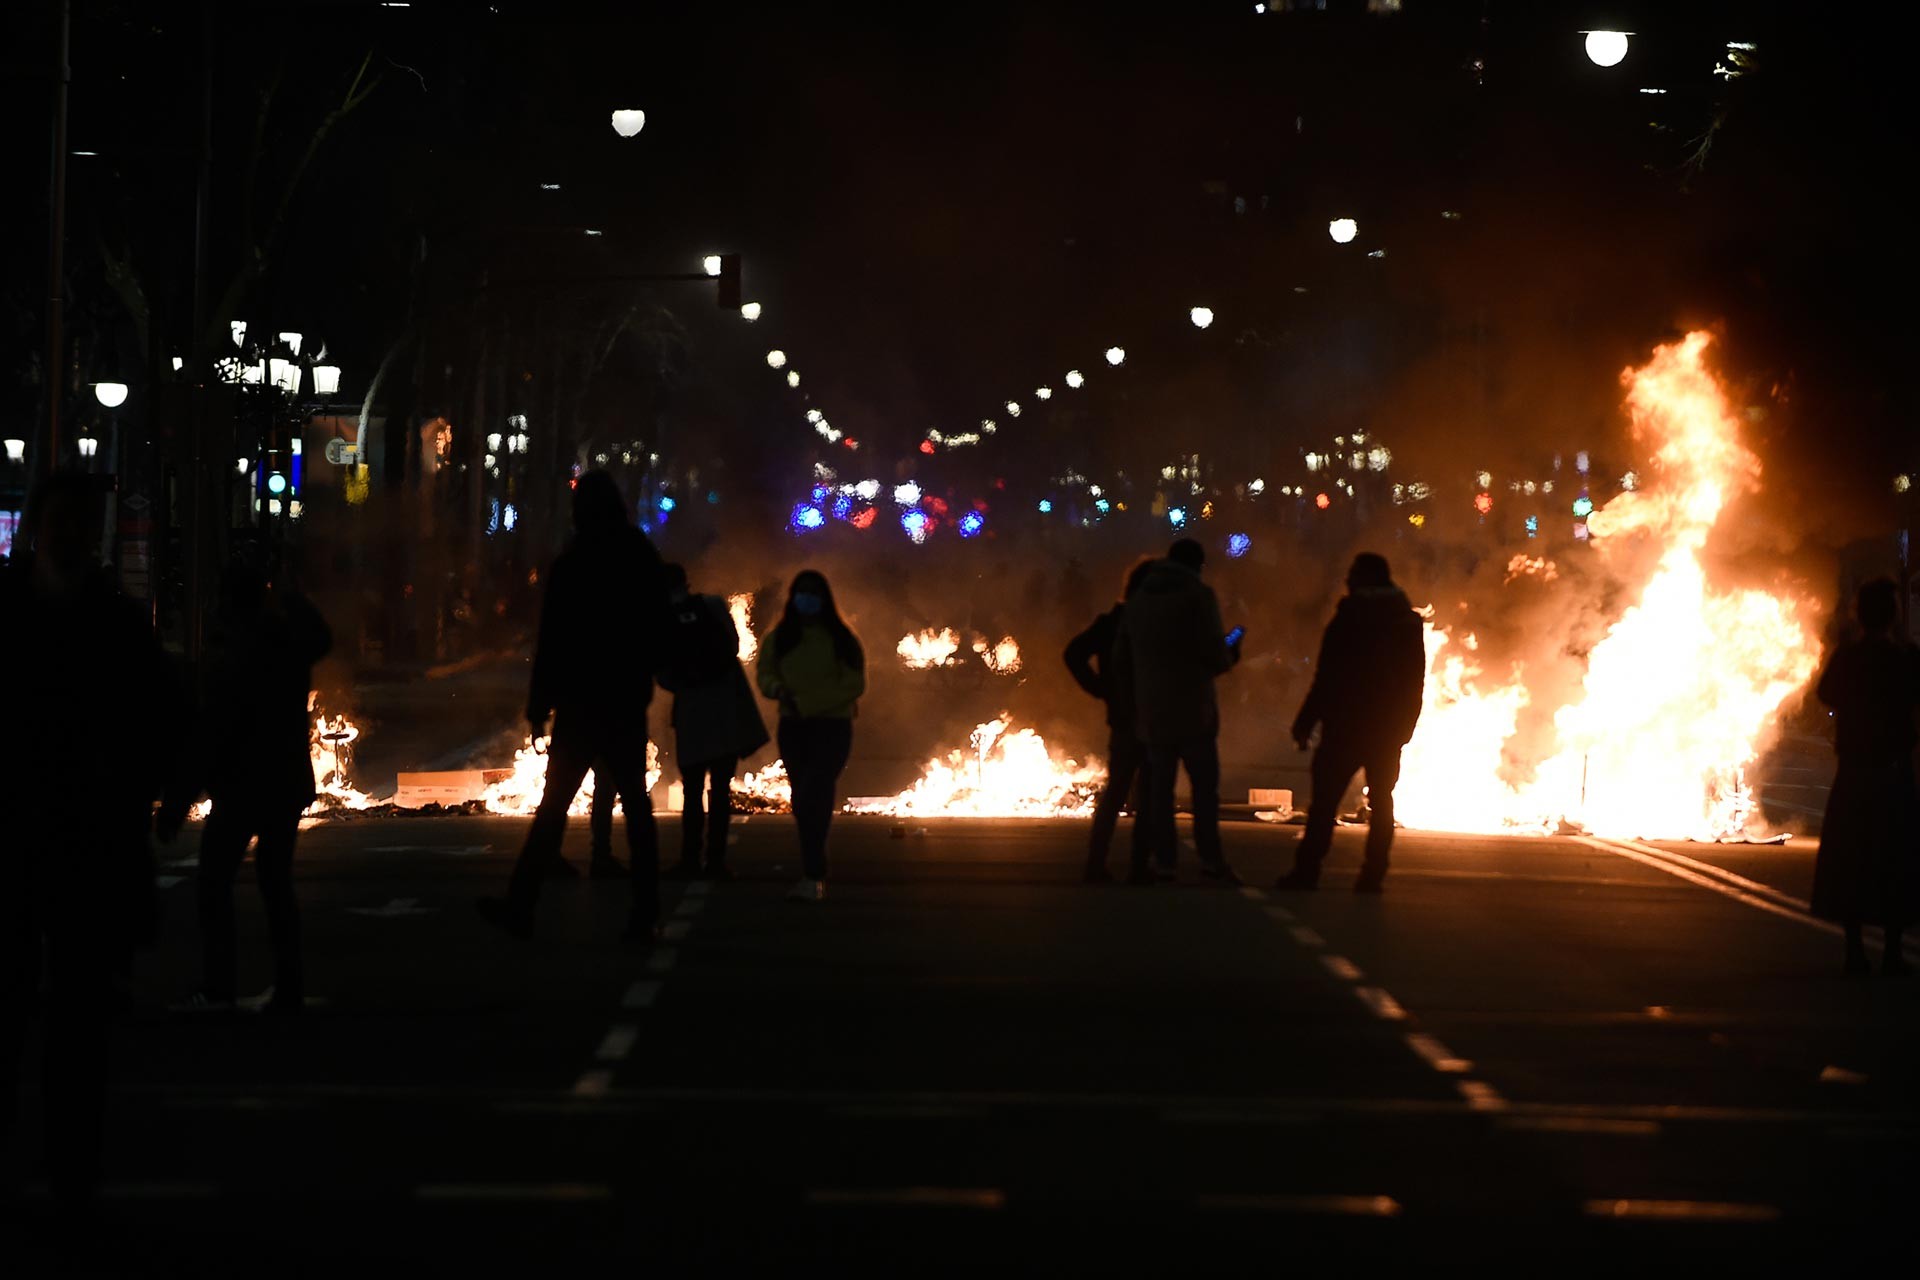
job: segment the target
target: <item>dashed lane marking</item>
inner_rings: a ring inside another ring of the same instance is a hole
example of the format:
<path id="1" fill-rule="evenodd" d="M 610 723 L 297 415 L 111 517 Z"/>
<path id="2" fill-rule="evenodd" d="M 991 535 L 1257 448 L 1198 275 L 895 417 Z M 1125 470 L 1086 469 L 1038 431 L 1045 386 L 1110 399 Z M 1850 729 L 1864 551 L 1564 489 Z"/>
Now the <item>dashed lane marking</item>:
<path id="1" fill-rule="evenodd" d="M 1782 1212 L 1773 1205 L 1733 1202 L 1639 1199 L 1595 1199 L 1584 1202 L 1583 1210 L 1587 1216 L 1606 1219 L 1740 1223 L 1775 1222 Z"/>
<path id="2" fill-rule="evenodd" d="M 670 947 L 657 947 L 649 955 L 646 965 L 646 972 L 654 974 L 662 974 L 670 971 L 675 967 L 678 957 L 677 949 Z"/>
<path id="3" fill-rule="evenodd" d="M 810 1189 L 806 1194 L 806 1202 L 811 1206 L 858 1208 L 877 1207 L 940 1208 L 993 1211 L 1005 1209 L 1006 1193 L 998 1188 L 901 1187 L 869 1189 Z"/>
<path id="4" fill-rule="evenodd" d="M 424 1184 L 414 1188 L 414 1198 L 431 1201 L 507 1201 L 580 1202 L 605 1201 L 613 1198 L 611 1186 L 585 1183 L 542 1183 L 520 1184 L 444 1183 L 440 1184 Z"/>
<path id="5" fill-rule="evenodd" d="M 1459 1080 L 1455 1086 L 1472 1111 L 1503 1111 L 1509 1108 L 1507 1100 L 1492 1086 L 1482 1081 L 1472 1080 Z"/>
<path id="6" fill-rule="evenodd" d="M 604 1062 L 620 1061 L 628 1057 L 638 1039 L 639 1028 L 632 1024 L 615 1024 L 606 1033 L 595 1054 L 596 1060 Z"/>
<path id="7" fill-rule="evenodd" d="M 1243 897 L 1256 902 L 1264 901 L 1268 895 L 1265 890 L 1257 886 L 1243 885 L 1238 889 L 1238 893 Z"/>
<path id="8" fill-rule="evenodd" d="M 1277 923 L 1286 924 L 1292 923 L 1296 918 L 1290 910 L 1279 906 L 1269 905 L 1264 908 L 1267 915 Z"/>
<path id="9" fill-rule="evenodd" d="M 622 1000 L 622 1009 L 634 1010 L 652 1007 L 660 994 L 663 984 L 658 981 L 641 979 L 636 981 L 629 987 Z"/>
<path id="10" fill-rule="evenodd" d="M 681 942 L 687 937 L 691 927 L 691 922 L 684 919 L 675 919 L 667 922 L 662 928 L 662 938 L 667 941 L 674 942 Z"/>
<path id="11" fill-rule="evenodd" d="M 1464 1074 L 1472 1069 L 1471 1062 L 1452 1053 L 1432 1035 L 1417 1032 L 1406 1035 L 1406 1041 L 1410 1048 L 1436 1071 L 1449 1074 Z"/>
<path id="12" fill-rule="evenodd" d="M 162 875 L 155 879 L 156 888 L 160 890 L 167 890 L 183 882 L 188 878 L 180 876 Z"/>
<path id="13" fill-rule="evenodd" d="M 1289 931 L 1295 942 L 1303 947 L 1316 948 L 1322 947 L 1326 944 L 1324 938 L 1315 930 L 1309 926 L 1303 925 L 1296 925 L 1291 927 Z"/>
<path id="14" fill-rule="evenodd" d="M 1222 1193 L 1195 1195 L 1194 1204 L 1200 1210 L 1234 1212 L 1258 1212 L 1282 1214 L 1375 1217 L 1397 1217 L 1401 1211 L 1400 1203 L 1388 1196 L 1305 1194 Z"/>
<path id="15" fill-rule="evenodd" d="M 1381 988 L 1368 986 L 1356 986 L 1351 989 L 1357 998 L 1364 1004 L 1379 1018 L 1390 1021 L 1404 1021 L 1407 1016 L 1405 1011 L 1390 994 Z"/>
<path id="16" fill-rule="evenodd" d="M 1344 981 L 1357 982 L 1364 976 L 1361 970 L 1351 961 L 1344 957 L 1330 954 L 1322 954 L 1319 958 L 1324 968 L 1335 977 Z"/>

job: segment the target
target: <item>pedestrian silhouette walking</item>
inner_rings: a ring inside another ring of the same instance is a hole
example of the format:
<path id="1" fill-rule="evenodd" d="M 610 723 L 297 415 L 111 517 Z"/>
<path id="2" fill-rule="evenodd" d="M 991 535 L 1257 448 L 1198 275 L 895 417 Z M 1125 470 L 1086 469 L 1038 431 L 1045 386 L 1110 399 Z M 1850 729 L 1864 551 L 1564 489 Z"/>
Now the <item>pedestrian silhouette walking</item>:
<path id="1" fill-rule="evenodd" d="M 1354 887 L 1358 892 L 1380 892 L 1387 872 L 1394 828 L 1393 793 L 1399 777 L 1402 748 L 1410 740 L 1422 708 L 1425 662 L 1422 619 L 1392 579 L 1387 559 L 1373 552 L 1357 554 L 1347 574 L 1347 591 L 1324 633 L 1312 685 L 1293 724 L 1292 738 L 1305 751 L 1317 726 L 1322 736 L 1311 763 L 1311 796 L 1307 823 L 1293 869 L 1276 883 L 1277 889 L 1314 890 L 1332 839 L 1338 807 L 1355 772 L 1365 770 L 1369 823 L 1363 867 Z"/>
<path id="2" fill-rule="evenodd" d="M 544 790 L 504 898 L 484 897 L 477 904 L 482 917 L 515 937 L 531 938 L 540 889 L 563 842 L 570 802 L 596 760 L 605 768 L 595 781 L 623 798 L 633 902 L 624 938 L 651 943 L 658 935 L 657 835 L 646 781 L 647 719 L 665 614 L 661 561 L 651 542 L 633 525 L 612 475 L 598 469 L 579 476 L 573 495 L 574 537 L 547 575 L 526 713 L 531 734 L 544 737 L 550 715 L 552 728 Z"/>
<path id="3" fill-rule="evenodd" d="M 1139 739 L 1145 744 L 1149 784 L 1144 805 L 1161 874 L 1171 880 L 1178 860 L 1174 797 L 1179 769 L 1184 765 L 1189 783 L 1195 848 L 1205 877 L 1230 884 L 1238 882 L 1223 856 L 1219 825 L 1219 710 L 1214 681 L 1240 661 L 1239 641 L 1226 636 L 1215 592 L 1200 579 L 1206 553 L 1198 542 L 1183 537 L 1172 544 L 1165 559 L 1149 563 L 1128 595 L 1114 646 L 1116 675 L 1131 684 Z"/>
<path id="4" fill-rule="evenodd" d="M 828 580 L 816 570 L 803 570 L 793 579 L 781 620 L 761 644 L 756 669 L 761 694 L 779 704 L 777 740 L 792 787 L 793 807 L 802 853 L 803 874 L 787 896 L 794 901 L 819 902 L 824 897 L 827 868 L 826 843 L 836 800 L 835 785 L 849 758 L 858 699 L 866 691 L 864 653 L 859 640 L 837 612 Z"/>
<path id="5" fill-rule="evenodd" d="M 14 554 L 0 574 L 0 668 L 9 673 L 6 726 L 0 737 L 0 804 L 10 828 L 0 847 L 0 1148 L 12 1149 L 18 1133 L 20 1084 L 30 1023 L 38 1012 L 41 1030 L 40 1079 L 49 1185 L 66 1232 L 81 1231 L 98 1189 L 105 1133 L 105 1099 L 111 1055 L 108 1028 L 116 1000 L 115 977 L 126 970 L 134 948 L 153 944 L 157 918 L 150 826 L 164 776 L 155 730 L 180 724 L 186 711 L 146 613 L 120 594 L 100 565 L 96 543 L 102 525 L 97 494 L 86 476 L 62 473 L 42 483 L 29 502 Z"/>
<path id="6" fill-rule="evenodd" d="M 312 666 L 331 649 L 331 632 L 316 610 L 296 591 L 273 584 L 258 565 L 236 560 L 223 577 L 214 637 L 207 658 L 203 701 L 193 737 L 191 792 L 205 791 L 213 803 L 201 835 L 196 893 L 203 962 L 203 986 L 175 1009 L 187 1012 L 232 1012 L 237 1004 L 237 952 L 233 884 L 250 845 L 254 846 L 256 876 L 269 923 L 275 979 L 263 1008 L 273 1013 L 297 1013 L 304 1007 L 305 987 L 298 906 L 291 876 L 300 818 L 316 797 L 308 718 Z M 185 798 L 162 809 L 160 834 L 169 840 L 185 816 Z"/>
<path id="7" fill-rule="evenodd" d="M 680 860 L 670 875 L 685 879 L 702 875 L 718 881 L 731 878 L 726 858 L 731 809 L 731 783 L 740 759 L 761 748 L 770 738 L 739 659 L 740 633 L 724 598 L 691 592 L 684 567 L 672 563 L 665 568 L 669 610 L 659 684 L 674 695 L 671 717 L 683 793 Z"/>
<path id="8" fill-rule="evenodd" d="M 1840 923 L 1844 929 L 1846 973 L 1863 974 L 1870 970 L 1862 936 L 1863 925 L 1880 925 L 1884 931 L 1883 970 L 1900 976 L 1911 972 L 1903 953 L 1903 932 L 1920 910 L 1920 818 L 1913 753 L 1916 742 L 1915 714 L 1920 707 L 1920 652 L 1895 636 L 1898 585 L 1885 578 L 1864 584 L 1857 593 L 1856 609 L 1861 635 L 1835 651 L 1816 687 L 1817 698 L 1833 711 L 1837 767 L 1821 829 L 1811 904 L 1814 914 Z"/>
<path id="9" fill-rule="evenodd" d="M 1145 799 L 1146 750 L 1140 739 L 1138 717 L 1131 680 L 1121 680 L 1115 669 L 1115 649 L 1126 611 L 1125 602 L 1155 562 L 1143 556 L 1125 575 L 1121 599 L 1068 642 L 1063 657 L 1071 676 L 1084 691 L 1105 703 L 1108 730 L 1107 779 L 1094 808 L 1084 879 L 1090 883 L 1108 883 L 1112 878 L 1106 864 L 1121 808 L 1136 791 Z M 1136 805 L 1131 839 L 1131 883 L 1150 884 L 1155 878 L 1150 862 L 1152 831 L 1148 808 L 1142 803 Z"/>

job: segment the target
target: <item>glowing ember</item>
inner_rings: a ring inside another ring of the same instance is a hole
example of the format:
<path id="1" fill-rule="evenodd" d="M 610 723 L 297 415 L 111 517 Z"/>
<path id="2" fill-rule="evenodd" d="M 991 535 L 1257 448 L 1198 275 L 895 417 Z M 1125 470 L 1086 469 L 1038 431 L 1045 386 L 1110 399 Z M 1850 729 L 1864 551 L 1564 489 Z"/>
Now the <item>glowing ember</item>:
<path id="1" fill-rule="evenodd" d="M 728 608 L 739 636 L 738 658 L 742 663 L 752 661 L 757 653 L 757 642 L 752 625 L 752 607 L 755 599 L 752 593 L 733 594 L 727 598 Z"/>
<path id="2" fill-rule="evenodd" d="M 902 637 L 895 649 L 907 669 L 920 670 L 946 666 L 959 666 L 962 660 L 958 657 L 961 647 L 961 639 L 951 628 L 935 631 L 930 629 Z"/>
<path id="3" fill-rule="evenodd" d="M 544 736 L 536 739 L 529 736 L 515 753 L 512 772 L 509 777 L 487 785 L 481 797 L 484 808 L 491 813 L 513 816 L 532 816 L 544 794 L 550 738 Z M 568 816 L 584 816 L 590 812 L 594 786 L 594 774 L 589 771 L 581 787 L 569 805 Z M 657 745 L 649 741 L 647 751 L 646 786 L 650 793 L 661 775 Z M 616 800 L 614 812 L 620 815 L 623 806 Z"/>
<path id="4" fill-rule="evenodd" d="M 1727 840 L 1747 834 L 1757 809 L 1742 772 L 1760 753 L 1779 707 L 1815 672 L 1820 653 L 1807 602 L 1751 589 L 1721 591 L 1708 584 L 1701 553 L 1729 497 L 1758 488 L 1760 462 L 1739 440 L 1737 418 L 1702 358 L 1711 336 L 1696 331 L 1677 344 L 1658 347 L 1647 366 L 1623 374 L 1634 435 L 1656 459 L 1657 475 L 1593 513 L 1588 527 L 1602 564 L 1657 549 L 1657 566 L 1632 603 L 1589 653 L 1581 689 L 1553 714 L 1551 743 L 1528 754 L 1514 742 L 1517 718 L 1531 697 L 1524 663 L 1505 677 L 1481 669 L 1473 635 L 1452 636 L 1429 625 L 1426 708 L 1404 762 L 1395 804 L 1408 826 L 1461 831 L 1551 831 L 1564 822 L 1604 836 Z M 1508 576 L 1545 579 L 1547 566 L 1520 558 Z"/>
<path id="5" fill-rule="evenodd" d="M 1011 719 L 1006 713 L 973 729 L 968 750 L 953 750 L 943 759 L 931 760 L 919 781 L 894 797 L 848 801 L 848 812 L 903 816 L 1076 817 L 1088 815 L 1106 774 L 1103 768 L 1069 759 L 1056 760 L 1042 737 L 1030 729 L 1011 730 Z"/>

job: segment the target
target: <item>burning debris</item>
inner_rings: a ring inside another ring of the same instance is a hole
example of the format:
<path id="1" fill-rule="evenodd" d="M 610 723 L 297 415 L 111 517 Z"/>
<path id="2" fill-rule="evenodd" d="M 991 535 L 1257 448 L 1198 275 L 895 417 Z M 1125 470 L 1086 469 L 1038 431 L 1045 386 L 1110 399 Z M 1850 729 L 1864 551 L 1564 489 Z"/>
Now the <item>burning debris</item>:
<path id="1" fill-rule="evenodd" d="M 949 627 L 938 630 L 928 629 L 901 637 L 895 649 L 907 670 L 923 670 L 960 667 L 966 662 L 961 635 Z M 1018 674 L 1022 665 L 1020 647 L 1012 636 L 1004 636 L 996 643 L 976 631 L 965 645 L 992 673 L 1004 675 Z"/>
<path id="2" fill-rule="evenodd" d="M 359 728 L 343 714 L 329 718 L 323 714 L 315 718 L 310 736 L 310 756 L 316 783 L 317 797 L 306 812 L 307 816 L 316 816 L 334 809 L 363 810 L 379 803 L 349 783 L 353 744 L 361 734 Z"/>
<path id="3" fill-rule="evenodd" d="M 1755 821 L 1757 807 L 1743 774 L 1762 749 L 1780 706 L 1814 674 L 1821 653 L 1806 600 L 1751 589 L 1719 590 L 1708 584 L 1701 554 L 1729 498 L 1759 487 L 1760 461 L 1741 443 L 1736 415 L 1703 358 L 1711 336 L 1697 332 L 1655 351 L 1650 363 L 1623 374 L 1634 437 L 1650 451 L 1656 464 L 1637 489 L 1621 494 L 1592 514 L 1588 528 L 1602 565 L 1650 548 L 1658 551 L 1656 567 L 1588 655 L 1580 689 L 1552 715 L 1552 742 L 1546 753 L 1515 760 L 1517 719 L 1533 697 L 1524 663 L 1504 675 L 1483 669 L 1472 633 L 1453 635 L 1428 621 L 1426 710 L 1404 758 L 1395 806 L 1407 826 L 1469 832 L 1551 832 L 1566 824 L 1604 836 L 1717 840 L 1744 838 Z M 1510 577 L 1545 578 L 1544 566 L 1518 565 Z"/>
<path id="4" fill-rule="evenodd" d="M 1041 736 L 1029 728 L 1012 729 L 1011 717 L 1005 713 L 971 732 L 968 750 L 954 750 L 929 762 L 920 780 L 896 796 L 849 799 L 846 812 L 912 816 L 1031 817 L 1078 817 L 1088 815 L 1105 778 L 1105 769 L 1068 759 L 1056 760 Z"/>
<path id="5" fill-rule="evenodd" d="M 528 736 L 515 753 L 512 771 L 507 777 L 487 785 L 479 798 L 486 812 L 508 816 L 532 816 L 544 795 L 550 738 Z M 591 810 L 595 776 L 590 772 L 567 808 L 569 816 L 586 816 Z M 647 752 L 646 785 L 650 793 L 661 775 L 657 745 L 649 741 Z M 616 801 L 614 812 L 621 815 L 623 807 Z"/>

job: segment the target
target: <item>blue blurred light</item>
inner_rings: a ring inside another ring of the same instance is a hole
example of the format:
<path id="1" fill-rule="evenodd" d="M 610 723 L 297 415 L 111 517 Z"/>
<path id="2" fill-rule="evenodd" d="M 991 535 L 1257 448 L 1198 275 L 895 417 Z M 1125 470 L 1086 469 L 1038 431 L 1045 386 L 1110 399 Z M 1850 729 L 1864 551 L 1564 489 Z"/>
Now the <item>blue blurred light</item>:
<path id="1" fill-rule="evenodd" d="M 1239 558 L 1247 554 L 1251 545 L 1251 538 L 1246 533 L 1234 533 L 1227 539 L 1227 547 L 1228 555 L 1232 558 Z"/>
<path id="2" fill-rule="evenodd" d="M 1110 509 L 1110 504 L 1108 500 L 1104 498 L 1096 499 L 1095 506 L 1098 511 L 1103 514 L 1107 513 Z"/>
<path id="3" fill-rule="evenodd" d="M 805 503 L 796 505 L 791 515 L 790 526 L 797 531 L 803 531 L 817 529 L 825 523 L 825 515 L 816 507 Z"/>
<path id="4" fill-rule="evenodd" d="M 1573 513 L 1579 518 L 1584 519 L 1591 514 L 1595 507 L 1589 496 L 1583 494 L 1575 500 L 1572 506 Z"/>
<path id="5" fill-rule="evenodd" d="M 658 510 L 664 513 L 670 513 L 676 509 L 677 503 L 673 497 L 669 496 L 663 496 L 658 499 L 657 506 Z"/>
<path id="6" fill-rule="evenodd" d="M 1525 520 L 1525 528 L 1529 538 L 1537 536 L 1539 527 L 1539 520 L 1538 516 L 1528 516 Z"/>
<path id="7" fill-rule="evenodd" d="M 1050 514 L 1053 509 L 1053 505 L 1049 499 L 1041 499 L 1038 504 L 1038 511 L 1042 514 Z"/>
<path id="8" fill-rule="evenodd" d="M 270 474 L 266 481 L 266 487 L 269 493 L 277 496 L 285 492 L 287 488 L 286 477 L 277 471 Z"/>
<path id="9" fill-rule="evenodd" d="M 812 492 L 812 497 L 815 502 L 823 501 L 827 496 L 829 492 L 827 486 L 821 485 L 814 488 Z"/>
<path id="10" fill-rule="evenodd" d="M 709 490 L 706 496 L 707 502 L 711 505 L 717 505 L 720 501 L 720 496 L 717 490 Z"/>
<path id="11" fill-rule="evenodd" d="M 1184 507 L 1171 507 L 1166 514 L 1173 528 L 1182 528 L 1186 522 L 1187 513 Z"/>
<path id="12" fill-rule="evenodd" d="M 832 508 L 832 514 L 836 519 L 845 520 L 850 516 L 853 506 L 853 499 L 848 495 L 844 493 L 835 498 Z"/>
<path id="13" fill-rule="evenodd" d="M 500 518 L 500 502 L 497 497 L 489 499 L 489 518 L 486 532 L 490 535 L 498 533 Z"/>
<path id="14" fill-rule="evenodd" d="M 984 517 L 979 511 L 969 511 L 960 518 L 957 527 L 959 534 L 964 538 L 972 538 L 981 532 L 986 522 Z"/>
<path id="15" fill-rule="evenodd" d="M 927 522 L 927 517 L 924 512 L 914 509 L 909 509 L 900 516 L 901 528 L 910 535 L 919 536 L 924 533 Z"/>
<path id="16" fill-rule="evenodd" d="M 514 504 L 508 503 L 504 509 L 502 524 L 505 530 L 511 531 L 517 525 L 517 511 Z"/>

